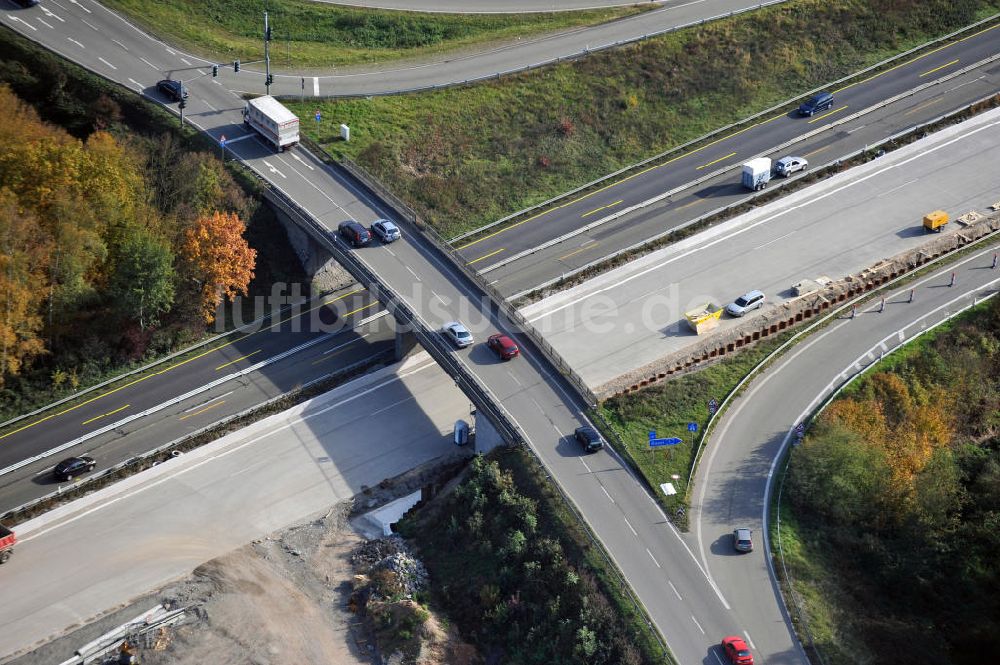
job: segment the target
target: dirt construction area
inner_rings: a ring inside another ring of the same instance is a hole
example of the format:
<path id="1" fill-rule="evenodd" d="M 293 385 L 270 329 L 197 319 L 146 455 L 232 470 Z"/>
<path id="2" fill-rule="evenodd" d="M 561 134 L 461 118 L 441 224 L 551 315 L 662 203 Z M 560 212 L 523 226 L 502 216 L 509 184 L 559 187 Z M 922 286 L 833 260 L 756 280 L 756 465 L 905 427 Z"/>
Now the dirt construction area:
<path id="1" fill-rule="evenodd" d="M 92 662 L 132 662 L 147 665 L 273 665 L 293 663 L 352 665 L 374 663 L 417 663 L 423 665 L 455 661 L 448 656 L 454 647 L 431 615 L 425 619 L 415 657 L 405 657 L 400 653 L 380 654 L 365 610 L 376 608 L 378 593 L 368 586 L 365 572 L 381 568 L 417 568 L 420 582 L 427 582 L 422 565 L 410 557 L 400 538 L 367 540 L 352 523 L 352 518 L 424 485 L 437 470 L 423 469 L 372 488 L 305 523 L 292 526 L 198 566 L 192 574 L 11 662 L 17 665 L 63 663 L 82 646 L 161 604 L 166 610 L 188 608 L 177 624 L 133 638 L 132 661 L 116 651 Z M 381 604 L 395 608 L 415 605 L 409 592 L 399 602 Z"/>

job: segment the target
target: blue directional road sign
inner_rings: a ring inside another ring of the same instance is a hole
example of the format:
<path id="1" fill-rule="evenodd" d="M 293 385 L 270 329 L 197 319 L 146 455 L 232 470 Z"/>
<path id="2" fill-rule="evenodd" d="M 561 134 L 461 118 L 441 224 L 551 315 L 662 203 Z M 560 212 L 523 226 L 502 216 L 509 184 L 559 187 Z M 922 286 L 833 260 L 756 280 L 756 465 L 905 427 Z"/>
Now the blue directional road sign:
<path id="1" fill-rule="evenodd" d="M 697 423 L 693 422 L 689 422 L 687 427 L 688 431 L 693 432 L 697 432 L 698 428 L 698 427 Z"/>
<path id="2" fill-rule="evenodd" d="M 649 446 L 652 447 L 676 445 L 682 443 L 682 439 L 678 438 L 656 438 L 656 431 L 649 431 Z"/>
<path id="3" fill-rule="evenodd" d="M 317 110 L 316 110 L 315 114 L 315 118 L 316 122 L 320 122 L 322 118 L 321 111 Z"/>

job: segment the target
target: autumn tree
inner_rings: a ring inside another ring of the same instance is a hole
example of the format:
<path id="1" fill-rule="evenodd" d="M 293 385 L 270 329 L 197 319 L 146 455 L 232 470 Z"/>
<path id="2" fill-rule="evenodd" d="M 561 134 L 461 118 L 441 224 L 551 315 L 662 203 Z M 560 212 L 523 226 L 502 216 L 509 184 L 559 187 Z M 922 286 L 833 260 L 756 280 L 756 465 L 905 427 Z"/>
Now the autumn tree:
<path id="1" fill-rule="evenodd" d="M 116 263 L 108 291 L 113 301 L 113 307 L 122 315 L 139 323 L 141 329 L 157 323 L 158 316 L 169 309 L 173 304 L 175 289 L 174 281 L 173 254 L 168 244 L 144 228 L 135 228 L 130 230 L 116 253 Z"/>
<path id="2" fill-rule="evenodd" d="M 246 227 L 236 213 L 217 212 L 199 216 L 191 227 L 185 231 L 181 251 L 188 275 L 200 285 L 201 312 L 206 322 L 212 323 L 217 308 L 225 298 L 231 301 L 238 295 L 246 295 L 249 283 L 253 277 L 257 250 L 250 248 L 243 236 Z"/>
<path id="3" fill-rule="evenodd" d="M 44 352 L 44 345 L 38 335 L 43 323 L 38 313 L 40 304 L 44 296 L 44 256 L 48 249 L 48 241 L 44 234 L 38 231 L 36 222 L 31 215 L 20 213 L 14 193 L 4 187 L 0 191 L 0 387 L 6 377 L 19 374 L 26 363 L 32 358 Z"/>

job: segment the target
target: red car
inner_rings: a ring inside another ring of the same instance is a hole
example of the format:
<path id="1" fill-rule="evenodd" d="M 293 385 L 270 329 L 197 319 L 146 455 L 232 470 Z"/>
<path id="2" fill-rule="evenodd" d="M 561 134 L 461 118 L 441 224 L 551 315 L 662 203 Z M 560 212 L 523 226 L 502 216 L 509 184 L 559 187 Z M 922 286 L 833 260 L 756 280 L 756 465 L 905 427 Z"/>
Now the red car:
<path id="1" fill-rule="evenodd" d="M 730 636 L 723 638 L 721 645 L 729 661 L 734 665 L 753 665 L 753 656 L 746 643 L 741 637 L 735 636 Z"/>
<path id="2" fill-rule="evenodd" d="M 509 360 L 519 355 L 519 350 L 517 346 L 511 338 L 502 334 L 496 334 L 489 337 L 486 344 L 499 355 L 502 360 Z"/>

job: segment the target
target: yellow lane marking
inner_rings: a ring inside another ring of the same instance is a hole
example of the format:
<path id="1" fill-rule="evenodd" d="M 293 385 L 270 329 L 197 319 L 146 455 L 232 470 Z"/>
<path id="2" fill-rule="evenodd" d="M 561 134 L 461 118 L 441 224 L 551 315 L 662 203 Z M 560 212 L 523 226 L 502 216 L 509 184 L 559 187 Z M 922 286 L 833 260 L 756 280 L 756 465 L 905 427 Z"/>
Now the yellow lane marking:
<path id="1" fill-rule="evenodd" d="M 931 105 L 936 104 L 943 101 L 944 97 L 938 97 L 914 108 L 904 113 L 904 116 L 912 114 L 917 112 Z"/>
<path id="2" fill-rule="evenodd" d="M 179 420 L 184 420 L 191 417 L 199 415 L 224 404 L 225 400 L 220 401 L 212 404 L 200 410 L 180 417 Z"/>
<path id="3" fill-rule="evenodd" d="M 371 308 L 377 306 L 380 301 L 376 300 L 371 303 L 363 306 L 351 311 L 344 314 L 343 318 Z"/>
<path id="4" fill-rule="evenodd" d="M 190 358 L 168 366 L 161 370 L 128 382 L 118 387 L 60 411 L 51 414 L 1 435 L 0 440 L 56 417 L 60 416 L 134 385 L 168 372 L 174 369 L 262 332 L 269 331 L 274 327 L 292 319 L 309 313 L 324 306 L 364 291 L 364 289 L 360 288 L 323 302 L 313 307 L 280 320 L 267 326 L 195 355 Z"/>
<path id="5" fill-rule="evenodd" d="M 814 123 L 824 119 L 834 114 L 844 110 L 848 107 L 846 105 L 836 109 L 832 110 L 825 114 L 821 116 L 815 118 L 808 121 L 808 125 Z"/>
<path id="6" fill-rule="evenodd" d="M 328 354 L 322 358 L 312 362 L 311 365 L 316 365 L 320 363 L 330 359 L 346 351 L 348 349 L 344 348 Z"/>
<path id="7" fill-rule="evenodd" d="M 804 154 L 803 156 L 808 158 L 827 150 L 832 146 L 828 144 L 828 145 L 818 148 L 810 152 Z"/>
<path id="8" fill-rule="evenodd" d="M 501 248 L 497 250 L 482 256 L 467 263 L 466 265 L 471 265 L 488 258 L 493 256 L 505 250 L 505 248 Z"/>
<path id="9" fill-rule="evenodd" d="M 777 119 L 784 118 L 785 113 L 751 125 L 708 143 L 692 151 L 683 153 L 663 163 L 648 167 L 613 183 L 607 185 L 568 202 L 542 212 L 473 241 L 455 248 L 460 251 L 520 226 L 555 211 L 572 205 L 613 187 L 617 186 L 657 168 L 661 168 L 686 157 L 694 155 L 722 142 L 755 128 L 762 126 Z"/>
<path id="10" fill-rule="evenodd" d="M 710 166 L 734 156 L 737 152 L 731 152 L 729 154 L 707 163 L 700 166 L 696 167 L 696 170 L 700 170 Z"/>
<path id="11" fill-rule="evenodd" d="M 959 62 L 959 58 L 945 64 L 933 69 L 927 71 L 920 74 L 918 77 L 923 77 L 955 64 Z"/>
<path id="12" fill-rule="evenodd" d="M 593 242 L 591 243 L 579 248 L 578 249 L 558 258 L 559 261 L 563 260 L 582 252 L 593 248 L 600 244 L 599 242 Z"/>
<path id="13" fill-rule="evenodd" d="M 127 404 L 114 410 L 101 415 L 95 417 L 83 422 L 82 424 L 86 425 L 99 419 L 108 416 L 112 415 L 121 411 L 129 407 L 131 405 Z"/>
<path id="14" fill-rule="evenodd" d="M 235 359 L 229 362 L 219 366 L 214 369 L 217 371 L 229 366 L 258 353 L 263 349 L 259 349 L 250 353 Z"/>
<path id="15" fill-rule="evenodd" d="M 956 41 L 942 46 L 927 52 L 883 71 L 877 73 L 863 80 L 851 83 L 832 92 L 840 92 L 854 86 L 862 84 L 902 67 L 917 61 L 966 40 L 973 38 L 991 30 L 998 28 L 1000 24 L 996 24 Z"/>
<path id="16" fill-rule="evenodd" d="M 681 210 L 688 208 L 702 202 L 702 200 L 696 198 L 689 202 L 682 205 L 678 206 L 673 209 L 675 212 Z"/>
<path id="17" fill-rule="evenodd" d="M 624 200 L 619 200 L 605 206 L 600 207 L 592 210 L 581 215 L 581 217 L 586 217 L 590 215 L 605 209 L 613 207 L 621 203 Z"/>

